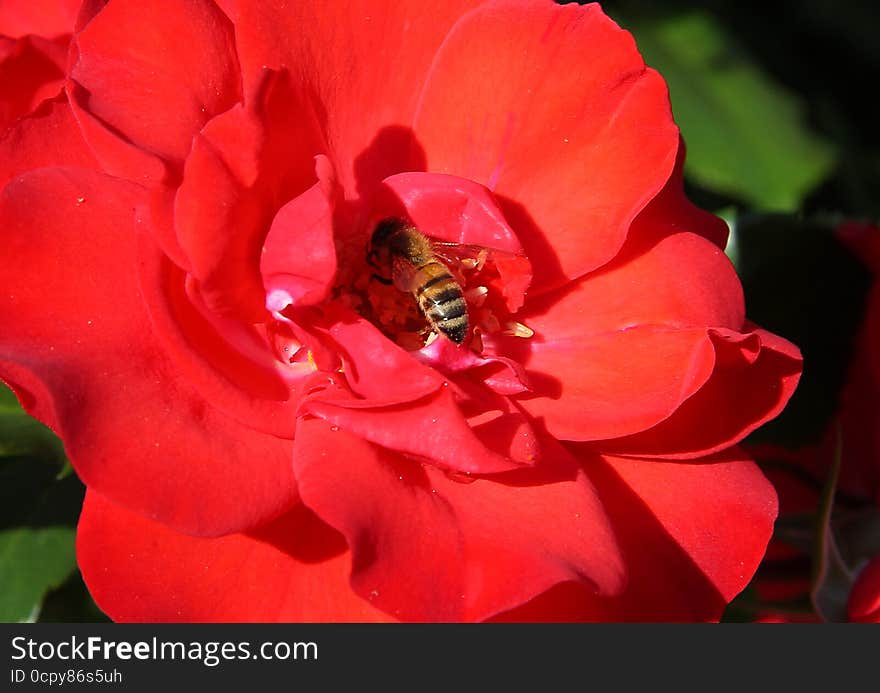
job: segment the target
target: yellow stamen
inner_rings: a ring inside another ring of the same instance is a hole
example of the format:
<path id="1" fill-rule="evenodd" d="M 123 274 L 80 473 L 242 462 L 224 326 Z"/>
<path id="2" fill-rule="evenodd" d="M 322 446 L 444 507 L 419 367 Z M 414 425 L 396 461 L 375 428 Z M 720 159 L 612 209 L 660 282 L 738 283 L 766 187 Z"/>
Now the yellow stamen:
<path id="1" fill-rule="evenodd" d="M 508 322 L 505 326 L 502 334 L 523 338 L 529 338 L 534 335 L 534 331 L 520 322 Z"/>
<path id="2" fill-rule="evenodd" d="M 465 291 L 465 297 L 469 304 L 471 304 L 477 307 L 482 306 L 486 299 L 488 292 L 488 288 L 485 286 L 478 286 Z"/>

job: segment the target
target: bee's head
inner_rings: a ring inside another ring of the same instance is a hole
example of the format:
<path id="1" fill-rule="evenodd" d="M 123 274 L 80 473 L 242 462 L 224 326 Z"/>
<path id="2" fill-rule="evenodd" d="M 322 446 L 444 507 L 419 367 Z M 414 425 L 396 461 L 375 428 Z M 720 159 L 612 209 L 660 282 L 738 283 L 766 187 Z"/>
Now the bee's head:
<path id="1" fill-rule="evenodd" d="M 406 223 L 400 219 L 391 217 L 378 222 L 371 236 L 367 246 L 367 261 L 369 265 L 378 270 L 383 274 L 387 274 L 390 270 L 391 254 L 390 241 L 396 232 L 406 227 Z"/>
<path id="2" fill-rule="evenodd" d="M 401 219 L 394 217 L 389 217 L 378 222 L 371 236 L 370 245 L 374 248 L 386 244 L 391 236 L 396 232 L 406 227 L 406 222 Z"/>

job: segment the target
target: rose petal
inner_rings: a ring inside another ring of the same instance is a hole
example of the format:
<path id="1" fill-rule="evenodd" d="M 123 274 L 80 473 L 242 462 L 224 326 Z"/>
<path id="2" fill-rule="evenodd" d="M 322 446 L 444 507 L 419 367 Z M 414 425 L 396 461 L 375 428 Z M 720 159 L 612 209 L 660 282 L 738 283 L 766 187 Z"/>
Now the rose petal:
<path id="1" fill-rule="evenodd" d="M 42 169 L 23 175 L 7 185 L 0 200 L 0 225 L 4 230 L 0 300 L 0 324 L 15 327 L 1 331 L 0 360 L 13 368 L 0 367 L 3 377 L 24 393 L 25 402 L 48 394 L 53 401 L 29 411 L 54 411 L 54 423 L 73 465 L 85 483 L 132 510 L 191 533 L 220 534 L 249 527 L 278 514 L 297 498 L 290 465 L 291 443 L 256 432 L 223 415 L 193 389 L 156 340 L 137 281 L 133 208 L 144 199 L 142 191 L 136 186 L 82 169 Z M 42 390 L 29 387 L 34 378 L 42 383 Z M 22 370 L 30 374 L 27 381 L 15 377 Z M 193 489 L 199 489 L 198 503 L 193 503 Z"/>
<path id="2" fill-rule="evenodd" d="M 592 461 L 585 463 L 591 480 L 595 483 L 624 554 L 624 563 L 629 576 L 626 589 L 618 596 L 597 597 L 570 583 L 554 588 L 523 607 L 503 615 L 502 621 L 658 621 L 662 622 L 717 621 L 729 601 L 746 586 L 758 566 L 771 535 L 777 508 L 774 489 L 754 464 L 737 451 L 693 464 L 607 457 L 604 462 Z"/>
<path id="3" fill-rule="evenodd" d="M 528 302 L 519 319 L 548 340 L 564 339 L 576 332 L 581 341 L 588 342 L 590 336 L 641 325 L 661 325 L 679 328 L 718 327 L 739 330 L 745 319 L 744 297 L 740 282 L 730 261 L 715 245 L 694 233 L 680 232 L 667 235 L 667 229 L 642 226 L 634 231 L 615 260 L 575 285 Z"/>
<path id="4" fill-rule="evenodd" d="M 258 78 L 261 68 L 288 69 L 303 80 L 315 103 L 329 149 L 329 154 L 348 198 L 365 197 L 385 178 L 398 172 L 424 170 L 424 157 L 407 126 L 411 123 L 419 90 L 435 54 L 451 26 L 467 10 L 479 4 L 479 0 L 455 0 L 433 5 L 428 13 L 422 0 L 302 0 L 292 3 L 275 0 L 256 3 L 222 3 L 235 25 L 237 45 L 246 86 Z"/>
<path id="5" fill-rule="evenodd" d="M 332 287 L 336 272 L 336 257 L 333 239 L 332 210 L 321 183 L 317 183 L 307 191 L 282 207 L 277 213 L 264 243 L 260 261 L 260 271 L 266 295 L 266 307 L 271 311 L 282 311 L 290 305 L 302 306 L 320 302 L 325 298 Z"/>
<path id="6" fill-rule="evenodd" d="M 439 240 L 459 244 L 468 244 L 497 249 L 513 254 L 522 254 L 522 247 L 516 235 L 506 222 L 490 192 L 483 186 L 461 177 L 441 174 L 409 172 L 391 176 L 383 181 L 381 194 L 376 196 L 374 214 L 377 220 L 396 214 L 405 214 L 413 224 L 425 234 Z"/>
<path id="7" fill-rule="evenodd" d="M 149 314 L 156 340 L 176 367 L 207 402 L 245 426 L 277 437 L 292 438 L 295 425 L 295 412 L 300 400 L 291 394 L 291 385 L 311 373 L 312 368 L 302 372 L 271 351 L 264 329 L 218 315 L 203 304 L 198 285 L 166 259 L 151 242 L 147 234 L 140 232 L 138 248 L 140 262 L 138 277 L 145 311 Z"/>
<path id="8" fill-rule="evenodd" d="M 799 349 L 789 342 L 762 330 L 756 330 L 745 335 L 725 330 L 710 330 L 708 334 L 715 351 L 716 364 L 711 376 L 698 392 L 682 403 L 672 416 L 651 429 L 604 445 L 603 450 L 614 453 L 673 458 L 689 458 L 718 451 L 738 442 L 751 432 L 778 415 L 794 393 L 802 370 L 802 360 Z"/>
<path id="9" fill-rule="evenodd" d="M 182 5 L 172 0 L 145 3 L 134 0 L 120 0 L 108 4 L 76 37 L 78 56 L 71 73 L 72 79 L 85 90 L 84 104 L 89 112 L 135 145 L 179 165 L 189 152 L 193 137 L 211 117 L 229 108 L 242 97 L 233 26 L 220 10 L 209 0 L 195 0 Z"/>
<path id="10" fill-rule="evenodd" d="M 0 96 L 0 134 L 20 117 L 29 113 L 37 107 L 44 99 L 56 96 L 61 89 L 63 81 L 67 39 L 60 39 L 56 44 L 42 37 L 28 37 L 16 41 L 0 36 L 0 82 L 3 86 Z"/>
<path id="11" fill-rule="evenodd" d="M 343 533 L 353 550 L 352 587 L 390 615 L 406 620 L 448 621 L 479 620 L 523 602 L 561 580 L 577 580 L 602 593 L 612 593 L 623 586 L 615 541 L 593 488 L 582 473 L 559 457 L 554 468 L 510 477 L 509 482 L 478 480 L 468 485 L 451 480 L 443 474 L 388 453 L 342 431 L 331 431 L 325 422 L 304 421 L 297 433 L 295 466 L 305 502 L 322 519 Z"/>
<path id="12" fill-rule="evenodd" d="M 534 267 L 540 267 L 534 286 L 557 286 L 604 264 L 620 249 L 633 219 L 664 186 L 672 172 L 678 146 L 678 132 L 671 117 L 666 86 L 657 73 L 645 67 L 631 36 L 617 27 L 595 4 L 584 7 L 508 0 L 492 0 L 464 16 L 449 33 L 436 56 L 423 89 L 413 127 L 432 171 L 452 173 L 485 185 L 498 196 L 507 219 L 518 234 Z"/>
<path id="13" fill-rule="evenodd" d="M 631 233 L 644 233 L 647 229 L 656 234 L 671 235 L 685 231 L 699 234 L 721 249 L 725 248 L 728 240 L 729 230 L 726 222 L 718 217 L 697 207 L 688 200 L 684 193 L 683 172 L 685 157 L 685 144 L 681 137 L 674 170 L 665 187 L 651 201 L 633 222 Z"/>
<path id="14" fill-rule="evenodd" d="M 5 0 L 0 6 L 0 34 L 15 38 L 30 34 L 50 38 L 59 37 L 72 32 L 81 0 Z"/>
<path id="15" fill-rule="evenodd" d="M 146 185 L 160 185 L 169 176 L 169 170 L 160 158 L 126 141 L 87 110 L 89 96 L 85 89 L 69 78 L 64 86 L 72 112 L 79 126 L 81 134 L 106 173 Z M 75 44 L 71 47 L 71 52 L 75 54 Z"/>
<path id="16" fill-rule="evenodd" d="M 235 534 L 213 539 L 197 538 L 180 534 L 160 524 L 143 518 L 89 490 L 77 531 L 77 560 L 87 585 L 98 606 L 117 622 L 226 622 L 325 621 L 336 622 L 383 621 L 388 617 L 352 592 L 348 580 L 350 558 L 343 538 L 300 505 L 252 534 Z"/>
<path id="17" fill-rule="evenodd" d="M 633 232 L 617 260 L 569 288 L 544 295 L 528 305 L 518 318 L 536 333 L 530 340 L 508 338 L 501 351 L 524 362 L 537 398 L 522 397 L 523 406 L 535 416 L 546 415 L 549 430 L 559 437 L 575 440 L 610 438 L 638 433 L 666 419 L 680 404 L 704 385 L 715 367 L 716 344 L 710 340 L 706 325 L 738 330 L 744 322 L 742 289 L 729 261 L 714 244 L 689 231 L 668 236 L 645 226 Z M 762 423 L 779 411 L 777 404 L 788 400 L 796 380 L 798 366 L 772 360 L 771 377 L 782 377 L 784 385 L 770 404 L 764 396 L 761 404 L 747 412 L 760 410 Z M 796 363 L 800 356 L 782 339 L 771 347 Z M 760 368 L 753 369 L 756 387 L 768 373 L 763 369 L 769 362 L 769 350 Z M 754 421 L 742 422 L 747 413 L 737 414 L 736 433 Z M 655 449 L 642 448 L 632 453 L 655 454 Z M 690 452 L 708 450 L 695 445 Z M 667 452 L 684 452 L 675 447 Z"/>
<path id="18" fill-rule="evenodd" d="M 444 378 L 440 373 L 420 363 L 407 352 L 392 342 L 367 321 L 354 313 L 328 308 L 329 318 L 335 318 L 326 335 L 333 340 L 337 351 L 343 359 L 345 378 L 352 391 L 360 397 L 371 401 L 368 406 L 397 404 L 417 399 L 436 391 L 443 386 Z"/>
<path id="19" fill-rule="evenodd" d="M 519 362 L 513 359 L 489 353 L 484 349 L 484 353 L 480 355 L 467 348 L 460 348 L 447 339 L 436 339 L 421 349 L 412 353 L 414 358 L 448 375 L 467 372 L 469 377 L 481 380 L 486 386 L 502 395 L 509 395 L 523 392 L 530 389 L 527 374 Z"/>
<path id="20" fill-rule="evenodd" d="M 322 189 L 330 186 L 332 182 L 319 179 L 328 167 L 321 165 L 316 168 L 315 155 L 321 151 L 319 137 L 309 125 L 303 98 L 285 74 L 267 73 L 245 105 L 238 105 L 210 121 L 196 137 L 185 166 L 184 177 L 175 201 L 174 222 L 179 241 L 191 263 L 191 272 L 200 281 L 206 301 L 216 310 L 251 322 L 261 320 L 264 313 L 265 294 L 260 275 L 261 249 L 274 215 L 281 206 L 307 191 L 318 177 Z M 313 197 L 306 198 L 319 205 L 314 212 L 329 213 L 328 201 Z M 298 123 L 291 128 L 291 117 Z"/>
<path id="21" fill-rule="evenodd" d="M 516 462 L 532 465 L 539 461 L 541 456 L 541 448 L 538 434 L 531 422 L 510 399 L 479 383 L 475 383 L 459 377 L 456 381 L 457 388 L 468 396 L 461 403 L 462 409 L 474 434 L 489 448 Z"/>
<path id="22" fill-rule="evenodd" d="M 0 139 L 0 188 L 14 177 L 25 171 L 46 166 L 80 166 L 86 168 L 98 168 L 97 163 L 82 138 L 65 97 L 58 97 L 46 103 L 27 117 L 20 120 Z"/>
<path id="23" fill-rule="evenodd" d="M 552 342 L 533 341 L 526 365 L 533 392 L 514 397 L 533 418 L 543 417 L 548 431 L 557 438 L 569 440 L 595 440 L 619 437 L 647 429 L 665 419 L 686 399 L 696 392 L 709 379 L 715 364 L 715 353 L 704 329 L 678 330 L 664 327 L 640 326 L 585 338 L 578 333 L 578 321 L 569 316 L 568 325 L 557 324 L 557 333 L 537 323 L 536 333 L 552 335 Z"/>
<path id="24" fill-rule="evenodd" d="M 426 398 L 396 406 L 372 407 L 357 406 L 359 401 L 327 401 L 319 398 L 311 399 L 303 405 L 302 410 L 373 443 L 397 452 L 416 456 L 442 468 L 477 474 L 489 474 L 513 469 L 532 460 L 515 460 L 505 456 L 506 451 L 489 437 L 478 438 L 449 391 L 444 390 Z"/>

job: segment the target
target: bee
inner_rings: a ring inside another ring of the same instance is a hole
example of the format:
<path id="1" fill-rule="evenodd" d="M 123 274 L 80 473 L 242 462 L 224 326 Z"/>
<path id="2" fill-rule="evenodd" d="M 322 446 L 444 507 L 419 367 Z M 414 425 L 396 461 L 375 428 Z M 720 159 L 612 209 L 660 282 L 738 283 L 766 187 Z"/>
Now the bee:
<path id="1" fill-rule="evenodd" d="M 401 291 L 410 292 L 417 302 L 420 311 L 431 327 L 457 345 L 462 345 L 468 330 L 468 319 L 467 306 L 462 289 L 446 265 L 437 256 L 432 242 L 415 227 L 398 218 L 387 218 L 378 223 L 371 237 L 368 248 L 368 262 L 374 267 L 385 272 L 385 276 L 373 275 L 385 284 L 392 284 Z"/>

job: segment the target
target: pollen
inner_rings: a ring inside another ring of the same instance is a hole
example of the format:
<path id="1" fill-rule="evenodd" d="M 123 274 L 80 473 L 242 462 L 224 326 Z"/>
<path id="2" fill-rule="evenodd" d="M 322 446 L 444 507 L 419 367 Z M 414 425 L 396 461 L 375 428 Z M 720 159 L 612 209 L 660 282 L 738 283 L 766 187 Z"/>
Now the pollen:
<path id="1" fill-rule="evenodd" d="M 488 294 L 488 288 L 485 286 L 477 286 L 464 292 L 465 298 L 469 305 L 473 305 L 478 307 L 483 305 Z"/>
<path id="2" fill-rule="evenodd" d="M 467 257 L 459 259 L 459 263 L 466 269 L 479 271 L 484 267 L 488 257 L 488 251 L 485 249 L 481 249 L 475 258 Z"/>
<path id="3" fill-rule="evenodd" d="M 397 345 L 408 351 L 418 351 L 440 339 L 451 339 L 437 329 L 436 323 L 425 317 L 420 306 L 421 293 L 415 285 L 419 270 L 430 263 L 443 265 L 456 283 L 466 304 L 468 331 L 460 347 L 482 355 L 484 341 L 492 334 L 508 334 L 523 338 L 531 337 L 535 332 L 515 320 L 507 307 L 506 284 L 510 277 L 513 255 L 494 249 L 435 241 L 428 237 L 423 237 L 435 255 L 427 262 L 419 255 L 418 265 L 401 251 L 393 262 L 375 251 L 368 242 L 366 250 L 360 245 L 360 256 L 351 254 L 358 244 L 351 243 L 346 261 L 340 261 L 339 281 L 333 293 L 335 299 L 368 320 Z M 409 282 L 413 283 L 412 291 L 401 289 Z M 413 262 L 414 270 L 405 261 Z"/>
<path id="4" fill-rule="evenodd" d="M 433 341 L 432 337 L 437 337 L 436 333 L 432 332 L 426 341 L 420 332 L 400 332 L 395 339 L 396 343 L 404 349 L 408 351 L 416 351 Z"/>
<path id="5" fill-rule="evenodd" d="M 506 323 L 503 334 L 510 336 L 513 336 L 521 338 L 530 338 L 534 335 L 534 331 L 522 323 L 513 321 Z"/>

